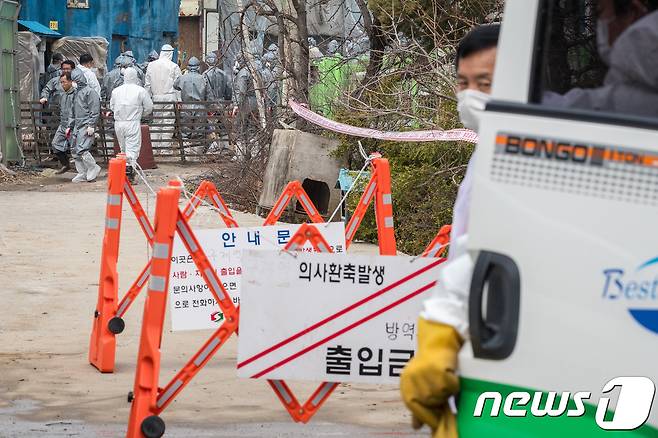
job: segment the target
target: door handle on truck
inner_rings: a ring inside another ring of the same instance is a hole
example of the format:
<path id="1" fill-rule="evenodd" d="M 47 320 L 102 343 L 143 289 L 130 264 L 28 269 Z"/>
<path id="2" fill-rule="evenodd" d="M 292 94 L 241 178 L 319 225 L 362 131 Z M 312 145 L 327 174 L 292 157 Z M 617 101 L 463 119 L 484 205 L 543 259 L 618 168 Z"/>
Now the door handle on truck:
<path id="1" fill-rule="evenodd" d="M 511 258 L 496 253 L 481 251 L 476 262 L 471 283 L 469 302 L 469 328 L 474 356 L 478 358 L 501 360 L 509 357 L 514 349 L 517 340 L 520 301 L 520 277 L 517 265 Z M 486 290 L 486 314 L 482 314 Z"/>

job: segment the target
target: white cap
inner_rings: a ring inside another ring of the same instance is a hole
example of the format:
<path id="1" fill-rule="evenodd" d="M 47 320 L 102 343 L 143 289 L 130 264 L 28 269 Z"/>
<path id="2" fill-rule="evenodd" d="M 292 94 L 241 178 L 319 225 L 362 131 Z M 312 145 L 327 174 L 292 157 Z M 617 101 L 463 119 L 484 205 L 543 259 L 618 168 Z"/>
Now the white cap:
<path id="1" fill-rule="evenodd" d="M 166 44 L 162 46 L 161 51 L 174 51 L 174 49 L 171 45 L 167 44 Z"/>

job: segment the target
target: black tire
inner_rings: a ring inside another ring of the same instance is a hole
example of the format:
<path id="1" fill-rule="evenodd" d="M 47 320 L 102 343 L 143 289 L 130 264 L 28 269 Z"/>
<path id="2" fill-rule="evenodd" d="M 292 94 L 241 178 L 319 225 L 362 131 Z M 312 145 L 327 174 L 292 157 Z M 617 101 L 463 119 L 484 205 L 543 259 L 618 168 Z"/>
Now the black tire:
<path id="1" fill-rule="evenodd" d="M 141 430 L 146 438 L 159 438 L 163 436 L 165 431 L 165 424 L 163 420 L 157 416 L 153 415 L 144 419 L 141 425 Z"/>

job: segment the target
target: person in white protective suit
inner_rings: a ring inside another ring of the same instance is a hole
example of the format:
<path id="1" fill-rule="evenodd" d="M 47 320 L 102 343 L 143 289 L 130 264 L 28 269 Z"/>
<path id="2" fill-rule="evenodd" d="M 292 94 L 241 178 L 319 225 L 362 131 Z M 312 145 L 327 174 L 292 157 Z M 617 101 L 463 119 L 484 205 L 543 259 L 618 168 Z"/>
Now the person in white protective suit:
<path id="1" fill-rule="evenodd" d="M 474 164 L 477 156 L 476 151 L 471 158 L 464 178 L 460 186 L 453 211 L 453 217 L 450 253 L 447 261 L 440 270 L 437 284 L 430 297 L 425 303 L 418 322 L 418 348 L 415 356 L 403 370 L 400 380 L 400 388 L 403 401 L 412 413 L 412 426 L 419 429 L 424 423 L 430 427 L 435 437 L 454 438 L 458 436 L 455 416 L 449 405 L 449 398 L 459 391 L 459 379 L 457 375 L 457 356 L 468 334 L 467 304 L 473 266 L 473 261 L 466 251 L 467 229 Z M 494 70 L 500 26 L 493 24 L 476 27 L 461 41 L 457 51 L 457 95 L 459 116 L 464 126 L 477 132 L 479 127 L 479 118 L 489 99 Z"/>
<path id="2" fill-rule="evenodd" d="M 71 153 L 74 159 L 75 166 L 78 173 L 72 180 L 72 182 L 90 182 L 95 180 L 100 172 L 101 168 L 96 163 L 90 152 L 92 146 L 95 138 L 95 129 L 99 119 L 100 113 L 100 97 L 95 90 L 88 86 L 86 80 L 84 72 L 76 68 L 71 75 L 72 79 L 77 85 L 73 106 L 70 117 L 73 119 L 69 125 L 75 127 L 74 131 L 71 135 Z"/>
<path id="3" fill-rule="evenodd" d="M 603 61 L 609 68 L 601 87 L 587 89 L 575 88 L 562 95 L 547 91 L 543 97 L 543 103 L 549 106 L 615 112 L 631 115 L 658 117 L 658 40 L 658 0 L 599 0 L 598 5 L 599 12 L 596 35 L 598 52 Z"/>
<path id="4" fill-rule="evenodd" d="M 165 102 L 160 113 L 159 123 L 167 126 L 154 127 L 158 132 L 152 133 L 152 140 L 170 140 L 173 136 L 175 118 L 174 107 L 174 103 L 177 99 L 177 93 L 173 86 L 175 82 L 182 74 L 179 66 L 172 61 L 174 49 L 170 44 L 163 45 L 158 59 L 152 62 L 148 65 L 145 77 L 145 89 L 151 95 L 153 102 Z M 165 142 L 160 142 L 159 146 L 165 145 Z"/>
<path id="5" fill-rule="evenodd" d="M 153 103 L 147 91 L 139 85 L 138 73 L 132 66 L 124 71 L 124 83 L 113 90 L 110 102 L 110 108 L 114 115 L 114 128 L 116 137 L 122 152 L 126 154 L 128 165 L 126 170 L 129 178 L 133 183 L 134 175 L 134 168 L 139 157 L 141 146 L 141 118 L 152 113 Z"/>

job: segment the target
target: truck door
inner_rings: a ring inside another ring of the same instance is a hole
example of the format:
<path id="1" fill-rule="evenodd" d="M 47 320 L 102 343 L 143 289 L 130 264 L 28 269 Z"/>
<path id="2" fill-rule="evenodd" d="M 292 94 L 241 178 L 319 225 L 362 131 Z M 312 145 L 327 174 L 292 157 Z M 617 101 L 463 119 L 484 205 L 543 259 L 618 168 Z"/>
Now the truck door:
<path id="1" fill-rule="evenodd" d="M 469 250 L 476 261 L 469 302 L 470 341 L 460 355 L 462 386 L 458 407 L 460 437 L 587 437 L 591 436 L 658 437 L 658 401 L 653 401 L 658 377 L 658 127 L 658 70 L 650 67 L 657 59 L 658 35 L 649 30 L 626 33 L 623 52 L 614 46 L 609 69 L 599 58 L 596 41 L 597 2 L 588 0 L 507 0 L 493 86 L 493 99 L 481 120 L 469 226 Z M 634 428 L 623 432 L 605 431 L 619 429 Z"/>

